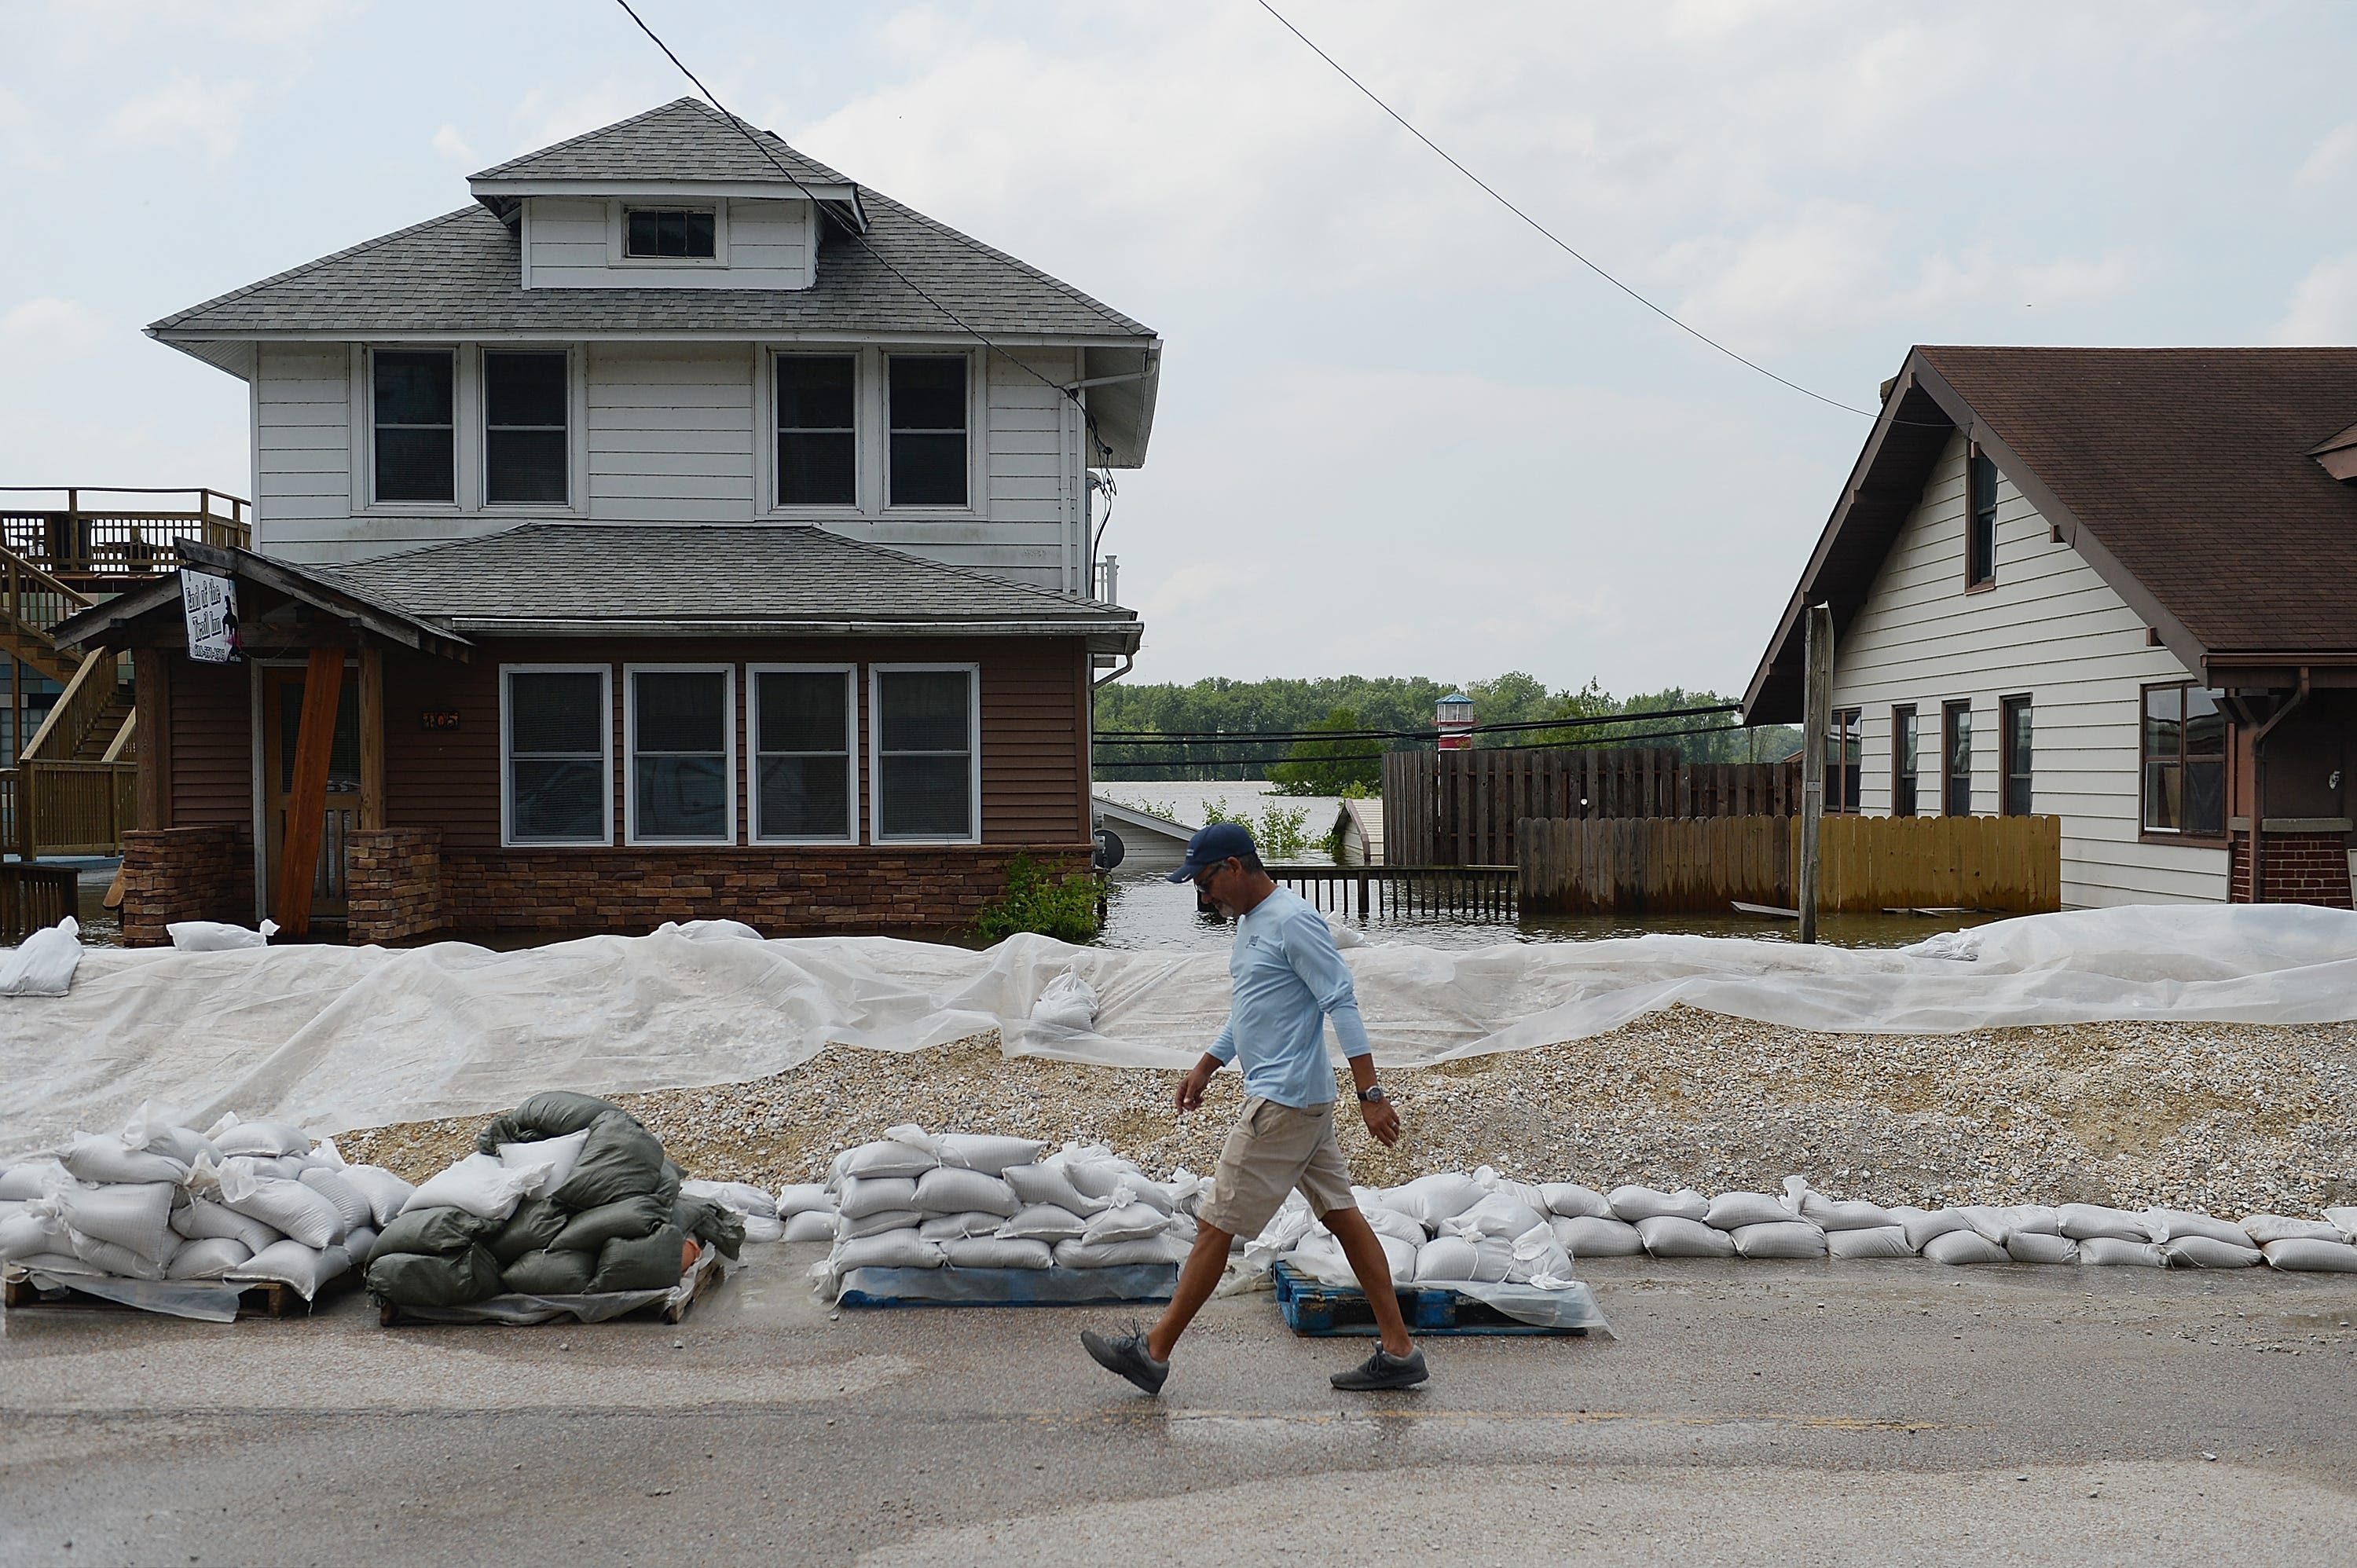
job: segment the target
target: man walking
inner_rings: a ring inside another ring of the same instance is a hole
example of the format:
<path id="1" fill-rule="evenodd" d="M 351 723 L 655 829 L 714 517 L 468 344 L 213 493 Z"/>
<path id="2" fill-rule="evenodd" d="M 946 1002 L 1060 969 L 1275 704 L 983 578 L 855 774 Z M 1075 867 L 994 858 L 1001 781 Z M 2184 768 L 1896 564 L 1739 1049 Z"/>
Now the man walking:
<path id="1" fill-rule="evenodd" d="M 1347 1166 L 1334 1132 L 1335 1078 L 1323 1044 L 1328 1017 L 1344 1047 L 1369 1133 L 1387 1146 L 1399 1137 L 1399 1118 L 1380 1086 L 1350 976 L 1322 916 L 1267 875 L 1248 830 L 1235 823 L 1215 823 L 1195 833 L 1172 882 L 1190 881 L 1238 926 L 1232 949 L 1232 1011 L 1216 1041 L 1179 1083 L 1175 1101 L 1181 1112 L 1200 1109 L 1210 1077 L 1231 1060 L 1241 1060 L 1247 1101 L 1222 1152 L 1194 1242 L 1165 1313 L 1149 1330 L 1113 1337 L 1084 1330 L 1082 1342 L 1096 1361 L 1152 1394 L 1164 1385 L 1173 1348 L 1225 1271 L 1233 1237 L 1257 1235 L 1296 1187 L 1339 1241 L 1371 1304 L 1381 1333 L 1380 1348 L 1361 1365 L 1332 1376 L 1335 1388 L 1355 1391 L 1408 1388 L 1428 1378 L 1425 1359 L 1408 1337 L 1382 1244 L 1354 1203 Z"/>

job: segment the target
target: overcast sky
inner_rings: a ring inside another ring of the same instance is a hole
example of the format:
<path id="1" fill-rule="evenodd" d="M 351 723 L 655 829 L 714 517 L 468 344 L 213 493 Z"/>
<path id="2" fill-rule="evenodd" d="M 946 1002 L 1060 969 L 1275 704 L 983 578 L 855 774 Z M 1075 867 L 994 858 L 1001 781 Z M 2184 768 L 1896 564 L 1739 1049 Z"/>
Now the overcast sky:
<path id="1" fill-rule="evenodd" d="M 1168 345 L 1148 465 L 1125 474 L 1106 543 L 1149 628 L 1137 679 L 1407 672 L 1464 682 L 1519 667 L 1555 685 L 1741 687 L 1855 457 L 1868 422 L 1792 393 L 1696 345 L 1543 242 L 1385 119 L 1250 0 L 908 5 L 644 0 L 642 11 L 731 107 L 855 177 L 1025 258 L 1154 327 Z M 1865 408 L 1913 342 L 2155 345 L 2357 341 L 2357 6 L 2312 3 L 1902 5 L 1786 0 L 1586 5 L 1278 0 L 1280 8 L 1444 145 L 1587 254 L 1700 328 L 1813 389 Z M 141 338 L 143 324 L 202 298 L 464 203 L 473 169 L 680 96 L 683 81 L 608 1 L 0 0 L 0 169 L 10 209 L 0 255 L 0 483 L 203 484 L 251 492 L 244 384 Z"/>

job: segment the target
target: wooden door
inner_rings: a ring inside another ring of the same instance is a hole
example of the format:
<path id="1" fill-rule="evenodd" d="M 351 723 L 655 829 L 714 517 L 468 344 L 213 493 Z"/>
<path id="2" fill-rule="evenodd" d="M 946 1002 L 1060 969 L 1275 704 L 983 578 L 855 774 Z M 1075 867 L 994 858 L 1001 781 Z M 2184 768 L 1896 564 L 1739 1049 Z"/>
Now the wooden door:
<path id="1" fill-rule="evenodd" d="M 347 917 L 346 837 L 359 819 L 361 778 L 357 683 L 349 673 L 340 684 L 328 780 L 323 832 L 314 879 L 312 912 L 314 920 L 343 921 Z M 265 667 L 263 671 L 264 775 L 269 886 L 264 907 L 275 908 L 288 798 L 291 793 L 306 677 L 304 669 Z"/>

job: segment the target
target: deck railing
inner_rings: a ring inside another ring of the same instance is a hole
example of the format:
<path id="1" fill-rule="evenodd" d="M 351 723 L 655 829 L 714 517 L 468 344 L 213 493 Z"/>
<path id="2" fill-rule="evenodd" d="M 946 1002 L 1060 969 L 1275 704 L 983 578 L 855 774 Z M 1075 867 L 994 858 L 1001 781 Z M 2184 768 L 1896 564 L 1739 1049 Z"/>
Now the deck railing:
<path id="1" fill-rule="evenodd" d="M 0 769 L 0 830 L 8 849 L 27 862 L 42 855 L 102 855 L 121 854 L 124 832 L 137 826 L 137 766 L 135 762 L 27 760 L 13 768 Z"/>
<path id="2" fill-rule="evenodd" d="M 1266 868 L 1273 880 L 1298 894 L 1318 910 L 1369 917 L 1446 916 L 1461 918 L 1515 918 L 1519 908 L 1517 867 L 1511 865 L 1408 866 L 1334 866 L 1271 865 Z"/>
<path id="3" fill-rule="evenodd" d="M 78 910 L 79 875 L 72 868 L 0 863 L 0 944 L 17 945 L 33 932 L 53 925 Z"/>
<path id="4" fill-rule="evenodd" d="M 251 541 L 251 502 L 208 488 L 171 489 L 105 487 L 0 487 L 0 542 L 49 575 L 107 590 L 108 580 L 136 581 L 177 568 L 176 541 L 187 539 L 221 547 L 249 548 Z M 111 498 L 169 498 L 179 502 L 145 499 L 114 502 Z"/>

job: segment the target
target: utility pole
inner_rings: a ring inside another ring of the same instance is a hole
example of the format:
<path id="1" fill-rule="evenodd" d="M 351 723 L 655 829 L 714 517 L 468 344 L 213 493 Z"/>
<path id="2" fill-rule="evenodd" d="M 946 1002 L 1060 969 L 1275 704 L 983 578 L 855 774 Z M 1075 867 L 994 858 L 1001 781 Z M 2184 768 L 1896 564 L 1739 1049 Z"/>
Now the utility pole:
<path id="1" fill-rule="evenodd" d="M 1797 897 L 1801 942 L 1815 943 L 1818 906 L 1820 829 L 1825 794 L 1826 745 L 1831 720 L 1834 644 L 1832 616 L 1828 605 L 1816 605 L 1805 610 L 1803 792 L 1801 831 L 1802 835 Z"/>

